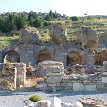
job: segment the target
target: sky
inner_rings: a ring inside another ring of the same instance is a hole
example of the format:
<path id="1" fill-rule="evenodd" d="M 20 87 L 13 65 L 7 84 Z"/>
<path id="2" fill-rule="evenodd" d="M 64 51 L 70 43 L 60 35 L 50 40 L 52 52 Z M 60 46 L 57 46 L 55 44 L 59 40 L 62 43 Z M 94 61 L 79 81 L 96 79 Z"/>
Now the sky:
<path id="1" fill-rule="evenodd" d="M 107 15 L 107 0 L 0 0 L 0 13 L 7 12 L 21 12 L 25 11 L 28 12 L 32 11 L 39 12 L 49 12 L 51 9 L 54 13 L 55 9 L 56 11 L 57 12 L 61 14 L 66 14 L 68 16 L 84 16 L 85 12 L 88 15 Z"/>

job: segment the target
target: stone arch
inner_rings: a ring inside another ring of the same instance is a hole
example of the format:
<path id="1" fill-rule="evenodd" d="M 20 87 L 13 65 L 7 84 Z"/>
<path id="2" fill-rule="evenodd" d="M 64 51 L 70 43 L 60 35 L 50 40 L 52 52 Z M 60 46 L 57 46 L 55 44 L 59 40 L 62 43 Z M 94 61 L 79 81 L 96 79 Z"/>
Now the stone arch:
<path id="1" fill-rule="evenodd" d="M 81 64 L 82 62 L 82 55 L 81 57 L 80 52 L 74 51 L 72 51 L 68 53 L 67 56 L 67 66 L 78 64 Z"/>
<path id="2" fill-rule="evenodd" d="M 38 63 L 42 61 L 48 60 L 52 60 L 52 56 L 51 52 L 50 52 L 46 50 L 43 50 L 39 51 L 39 52 L 37 56 L 37 63 Z"/>
<path id="3" fill-rule="evenodd" d="M 3 59 L 4 63 L 7 61 L 11 63 L 19 63 L 20 61 L 20 56 L 17 52 L 13 50 L 14 51 L 7 51 L 4 55 Z"/>
<path id="4" fill-rule="evenodd" d="M 103 65 L 103 61 L 107 61 L 107 50 L 103 50 L 99 52 L 97 52 L 95 53 L 94 62 L 95 65 L 99 65 L 102 66 Z"/>

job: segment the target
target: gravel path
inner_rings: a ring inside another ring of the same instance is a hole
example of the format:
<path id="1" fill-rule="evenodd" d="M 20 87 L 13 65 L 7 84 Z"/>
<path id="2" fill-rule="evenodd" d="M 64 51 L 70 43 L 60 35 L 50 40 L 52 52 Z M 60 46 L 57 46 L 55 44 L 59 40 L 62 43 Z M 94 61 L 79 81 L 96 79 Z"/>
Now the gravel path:
<path id="1" fill-rule="evenodd" d="M 55 96 L 61 98 L 62 101 L 68 103 L 68 102 L 72 102 L 73 105 L 79 98 L 84 97 L 91 97 L 97 99 L 102 99 L 106 101 L 107 103 L 107 92 L 63 92 L 53 93 L 47 94 L 43 92 L 37 91 L 39 92 L 17 92 L 11 93 L 7 92 L 9 93 L 5 92 L 0 92 L 0 107 L 24 107 L 23 102 L 23 101 L 28 99 L 31 95 L 39 95 L 43 98 L 41 99 L 47 99 L 52 101 L 53 97 Z"/>

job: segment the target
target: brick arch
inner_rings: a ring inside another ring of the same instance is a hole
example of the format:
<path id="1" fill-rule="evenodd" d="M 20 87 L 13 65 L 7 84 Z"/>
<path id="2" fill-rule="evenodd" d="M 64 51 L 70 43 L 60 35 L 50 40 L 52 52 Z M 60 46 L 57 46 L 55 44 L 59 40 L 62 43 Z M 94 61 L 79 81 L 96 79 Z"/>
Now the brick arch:
<path id="1" fill-rule="evenodd" d="M 37 63 L 41 62 L 42 61 L 48 60 L 52 60 L 52 56 L 51 52 L 50 52 L 46 50 L 42 50 L 38 52 L 37 59 L 36 58 Z"/>
<path id="2" fill-rule="evenodd" d="M 6 62 L 7 61 L 11 63 L 19 63 L 20 61 L 20 57 L 19 53 L 13 50 L 9 51 L 8 51 L 4 53 L 3 58 L 3 62 Z"/>
<path id="3" fill-rule="evenodd" d="M 82 57 L 79 52 L 75 51 L 72 51 L 68 53 L 67 56 L 67 65 L 69 66 L 70 65 L 81 64 L 82 62 Z"/>

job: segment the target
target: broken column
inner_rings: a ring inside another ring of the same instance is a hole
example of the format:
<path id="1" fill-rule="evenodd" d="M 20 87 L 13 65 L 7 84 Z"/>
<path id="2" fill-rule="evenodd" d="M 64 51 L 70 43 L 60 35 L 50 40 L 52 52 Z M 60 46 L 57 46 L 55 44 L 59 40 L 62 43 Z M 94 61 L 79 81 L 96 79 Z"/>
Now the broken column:
<path id="1" fill-rule="evenodd" d="M 18 87 L 22 86 L 20 85 L 25 86 L 26 80 L 26 64 L 22 63 L 17 63 L 14 65 L 17 69 L 17 78 L 16 82 Z"/>

